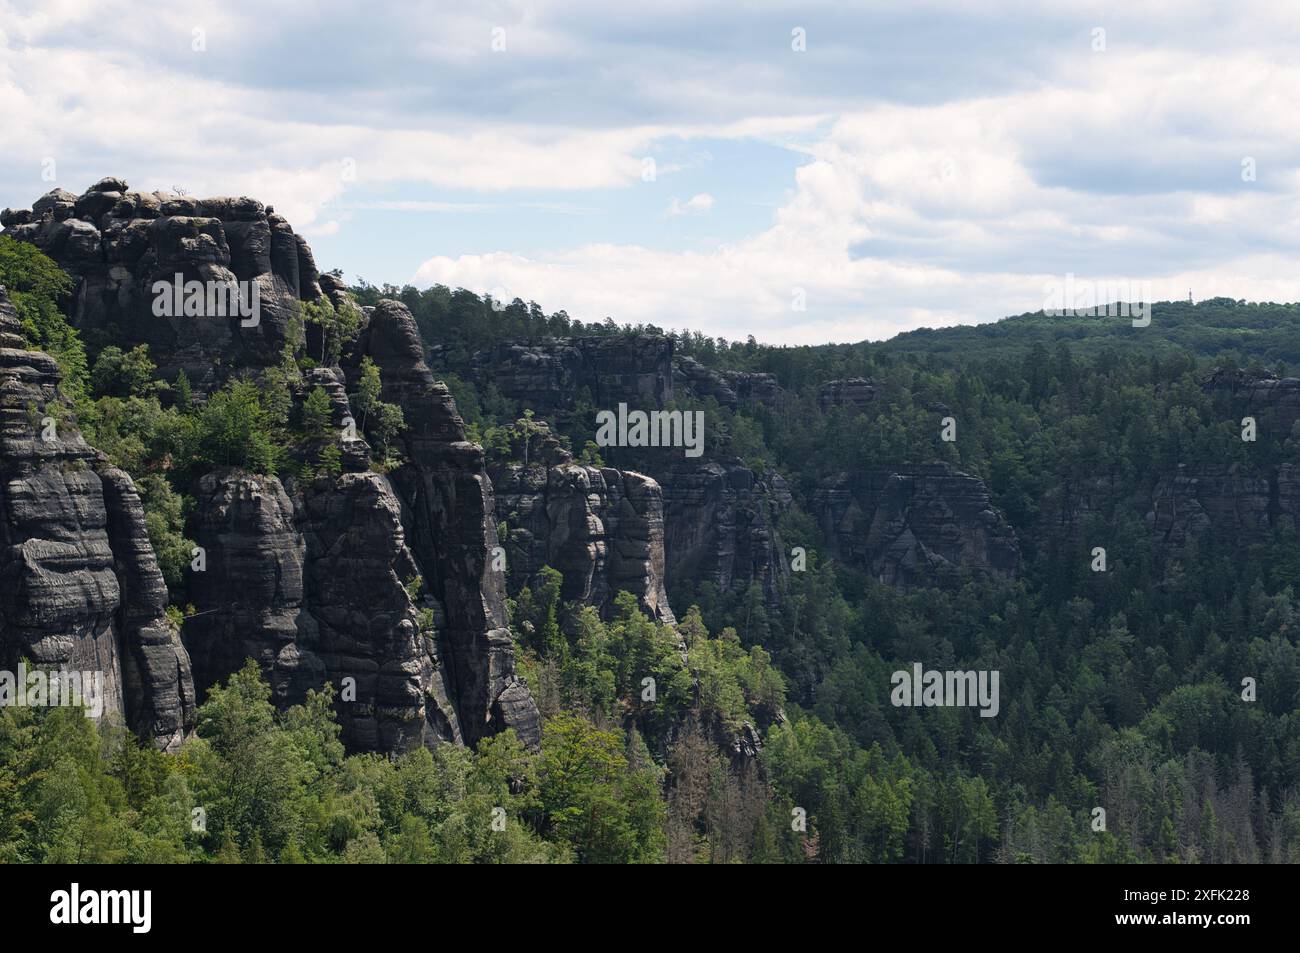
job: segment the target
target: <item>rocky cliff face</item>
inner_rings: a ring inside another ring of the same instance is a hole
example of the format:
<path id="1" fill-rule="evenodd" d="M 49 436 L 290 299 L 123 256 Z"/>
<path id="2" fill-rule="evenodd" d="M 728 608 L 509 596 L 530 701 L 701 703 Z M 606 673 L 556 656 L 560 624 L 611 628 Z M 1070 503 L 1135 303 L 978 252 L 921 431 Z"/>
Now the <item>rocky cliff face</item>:
<path id="1" fill-rule="evenodd" d="M 645 497 L 651 512 L 657 507 L 647 480 L 662 487 L 665 580 L 710 580 L 726 590 L 740 590 L 757 581 L 774 604 L 788 564 L 780 555 L 773 519 L 791 503 L 788 488 L 776 473 L 756 474 L 712 444 L 706 433 L 704 457 L 684 459 L 679 452 L 636 453 L 618 449 L 602 451 L 623 476 L 610 478 L 561 469 L 542 477 L 542 472 L 493 472 L 498 493 L 508 493 L 512 504 L 497 507 L 499 513 L 519 512 L 518 501 L 524 500 L 528 515 L 517 548 L 529 575 L 548 559 L 561 559 L 567 586 L 603 604 L 610 564 L 589 532 L 566 529 L 556 536 L 560 520 L 582 521 L 589 513 L 609 532 L 609 499 Z M 568 338 L 537 344 L 507 344 L 475 354 L 471 368 L 454 368 L 481 383 L 491 382 L 507 397 L 549 421 L 564 423 L 589 394 L 595 410 L 614 409 L 624 401 L 631 409 L 655 410 L 675 400 L 712 398 L 732 410 L 743 404 L 778 408 L 784 396 L 772 375 L 715 371 L 686 356 L 674 354 L 670 339 L 645 333 Z M 612 591 L 625 588 L 638 594 L 647 606 L 658 606 L 660 580 L 652 576 L 655 558 L 644 559 L 638 529 L 636 542 L 624 545 L 633 555 L 613 571 L 625 577 Z M 548 503 L 564 495 L 575 501 L 588 485 L 598 503 L 564 506 L 564 512 L 545 518 L 525 501 L 542 499 L 544 485 Z M 432 358 L 436 365 L 449 352 L 435 345 Z M 625 479 L 633 470 L 646 475 L 629 485 Z"/>
<path id="2" fill-rule="evenodd" d="M 663 489 L 665 512 L 665 544 L 670 588 L 684 581 L 711 581 L 724 591 L 742 591 L 756 582 L 763 590 L 769 604 L 775 604 L 785 586 L 788 566 L 775 526 L 776 520 L 793 501 L 786 482 L 774 471 L 757 474 L 736 460 L 677 460 L 666 465 L 659 476 Z"/>
<path id="3" fill-rule="evenodd" d="M 299 700 L 308 688 L 352 678 L 353 699 L 340 693 L 339 714 L 350 747 L 391 751 L 443 741 L 469 742 L 511 726 L 527 744 L 538 743 L 537 707 L 514 672 L 513 646 L 505 625 L 503 583 L 487 559 L 496 542 L 494 504 L 481 449 L 468 441 L 450 394 L 429 372 L 413 318 L 400 303 L 385 301 L 364 316 L 362 331 L 339 367 L 313 369 L 305 383 L 327 391 L 336 427 L 353 414 L 346 395 L 364 357 L 371 356 L 383 374 L 383 400 L 401 405 L 409 429 L 401 437 L 404 464 L 386 477 L 370 472 L 365 440 L 343 441 L 343 475 L 302 484 L 236 471 L 213 472 L 198 482 L 192 532 L 206 552 L 206 571 L 193 574 L 192 595 L 198 614 L 185 625 L 200 686 L 206 688 L 254 658 L 263 666 L 282 705 Z M 39 246 L 78 280 L 70 318 L 84 332 L 111 331 L 118 346 L 146 343 L 163 376 L 186 372 L 198 394 L 212 391 L 234 372 L 257 374 L 280 360 L 302 301 L 328 294 L 338 305 L 347 297 L 341 281 L 318 274 L 307 245 L 280 216 L 250 198 L 193 199 L 131 193 L 119 179 L 105 179 L 80 197 L 56 190 L 26 211 L 4 211 L 6 233 Z M 258 323 L 247 327 L 240 316 L 155 316 L 152 284 L 180 274 L 186 280 L 256 284 L 261 304 Z"/>
<path id="4" fill-rule="evenodd" d="M 1275 530 L 1284 527 L 1289 534 L 1295 534 L 1300 516 L 1300 475 L 1292 464 L 1286 464 L 1260 472 L 1249 471 L 1236 465 L 1182 465 L 1158 482 L 1152 494 L 1151 508 L 1146 518 L 1162 552 L 1169 553 L 1181 550 L 1192 540 L 1222 544 L 1226 550 L 1269 541 Z"/>
<path id="5" fill-rule="evenodd" d="M 729 371 L 723 371 L 722 375 L 736 396 L 738 406 L 758 405 L 775 410 L 781 407 L 785 395 L 774 375 L 768 373 Z"/>
<path id="6" fill-rule="evenodd" d="M 420 608 L 404 587 L 419 575 L 405 541 L 400 504 L 386 478 L 370 472 L 346 473 L 336 479 L 320 478 L 305 484 L 290 480 L 288 490 L 275 478 L 224 470 L 203 477 L 198 488 L 194 535 L 207 555 L 207 571 L 194 574 L 189 592 L 198 612 L 185 626 L 197 682 L 203 691 L 253 657 L 266 672 L 278 705 L 301 703 L 307 691 L 330 681 L 340 690 L 339 716 L 348 744 L 358 749 L 393 751 L 464 738 L 437 650 L 436 626 L 423 631 Z"/>
<path id="7" fill-rule="evenodd" d="M 788 485 L 776 471 L 756 472 L 712 442 L 711 435 L 706 434 L 706 454 L 701 459 L 660 458 L 650 470 L 663 484 L 670 587 L 685 581 L 710 581 L 726 592 L 741 592 L 756 584 L 762 589 L 769 608 L 777 604 L 788 581 L 789 560 L 776 529 L 776 519 L 794 503 Z M 772 374 L 713 370 L 684 355 L 674 357 L 673 370 L 677 396 L 698 399 L 712 398 L 728 409 L 780 408 L 785 396 Z"/>
<path id="8" fill-rule="evenodd" d="M 813 509 L 835 554 L 870 571 L 877 580 L 892 585 L 932 585 L 953 582 L 964 568 L 995 578 L 1014 578 L 1020 558 L 1016 533 L 991 504 L 988 492 L 982 481 L 941 463 L 845 473 L 827 481 L 814 495 Z"/>
<path id="9" fill-rule="evenodd" d="M 761 405 L 774 410 L 781 403 L 782 391 L 772 374 L 714 370 L 685 355 L 675 355 L 673 361 L 673 380 L 676 393 L 703 399 L 711 397 L 721 405 L 730 409 L 745 405 Z"/>
<path id="10" fill-rule="evenodd" d="M 35 244 L 78 280 L 74 308 L 75 325 L 90 337 L 110 331 L 133 343 L 148 343 L 153 360 L 170 381 L 183 368 L 196 387 L 212 388 L 237 367 L 262 367 L 278 363 L 299 300 L 313 300 L 320 295 L 317 270 L 306 242 L 275 212 L 250 198 L 198 198 L 131 191 L 121 179 L 105 178 L 79 197 L 58 189 L 39 199 L 30 210 L 5 210 L 0 219 L 7 235 Z M 248 283 L 249 295 L 256 284 L 260 312 L 256 326 L 246 326 L 238 314 L 155 315 L 155 281 L 172 282 L 179 273 L 186 282 Z"/>
<path id="11" fill-rule="evenodd" d="M 147 537 L 140 500 L 128 475 L 112 467 L 83 441 L 59 388 L 60 371 L 50 356 L 23 348 L 18 320 L 4 289 L 0 286 L 0 662 L 11 672 L 22 661 L 63 670 L 102 672 L 105 714 L 122 717 L 132 729 L 168 751 L 177 748 L 193 724 L 195 699 L 188 656 L 165 614 L 166 588 Z"/>
<path id="12" fill-rule="evenodd" d="M 447 741 L 472 743 L 503 728 L 514 728 L 525 744 L 538 744 L 537 708 L 513 669 L 513 646 L 505 623 L 502 581 L 490 567 L 489 552 L 497 544 L 491 494 L 480 447 L 468 442 L 446 387 L 435 382 L 421 358 L 415 323 L 401 304 L 383 302 L 365 316 L 364 329 L 346 363 L 355 372 L 363 355 L 375 360 L 383 377 L 382 399 L 401 405 L 409 425 L 403 448 L 406 462 L 387 478 L 365 470 L 365 456 L 347 452 L 342 477 L 290 482 L 239 472 L 210 473 L 198 484 L 194 537 L 207 552 L 208 572 L 196 573 L 190 594 L 200 612 L 185 627 L 200 685 L 206 688 L 252 658 L 261 664 L 281 705 L 290 705 L 327 680 L 340 690 L 338 709 L 347 745 L 360 750 L 400 750 Z M 350 413 L 340 370 L 316 369 L 311 380 L 330 394 L 336 426 Z"/>
<path id="13" fill-rule="evenodd" d="M 486 472 L 483 448 L 466 440 L 465 428 L 446 385 L 435 380 L 423 357 L 424 349 L 414 319 L 402 303 L 385 300 L 370 311 L 354 352 L 345 362 L 345 368 L 355 375 L 361 356 L 368 356 L 379 366 L 383 381 L 382 399 L 402 406 L 409 427 L 402 435 L 405 463 L 390 476 L 402 502 L 402 519 L 407 541 L 431 594 L 445 609 L 445 625 L 439 635 L 465 741 L 469 743 L 510 726 L 527 742 L 536 743 L 539 737 L 539 714 L 525 686 L 515 677 L 513 646 L 507 627 L 502 573 L 493 568 L 489 554 L 498 545 L 493 488 Z"/>
<path id="14" fill-rule="evenodd" d="M 455 368 L 481 383 L 491 381 L 504 395 L 549 420 L 561 420 L 578 406 L 580 398 L 590 398 L 596 408 L 613 408 L 623 401 L 633 408 L 659 409 L 676 397 L 712 398 L 731 410 L 743 404 L 776 408 L 784 395 L 772 374 L 712 370 L 690 357 L 674 353 L 672 340 L 662 336 L 638 333 L 565 338 L 538 343 L 504 344 L 476 353 L 469 368 Z M 436 345 L 431 348 L 431 361 L 439 367 L 449 349 Z"/>
<path id="15" fill-rule="evenodd" d="M 673 398 L 672 342 L 666 338 L 646 333 L 573 337 L 530 344 L 504 344 L 475 354 L 470 368 L 464 369 L 475 381 L 493 383 L 505 397 L 519 402 L 522 409 L 533 409 L 539 416 L 555 421 L 576 408 L 580 399 L 589 398 L 597 408 L 614 407 L 621 401 L 637 407 L 658 407 Z M 431 350 L 433 364 L 440 367 L 444 349 L 435 345 Z"/>
<path id="16" fill-rule="evenodd" d="M 1257 417 L 1261 439 L 1268 437 L 1281 441 L 1289 437 L 1296 422 L 1300 420 L 1300 378 L 1278 378 L 1274 376 L 1254 377 L 1243 371 L 1219 371 L 1203 381 L 1203 389 L 1212 394 L 1223 394 L 1231 396 L 1236 411 L 1243 415 Z"/>
<path id="17" fill-rule="evenodd" d="M 866 410 L 878 397 L 880 388 L 876 381 L 868 378 L 852 378 L 848 379 L 828 381 L 820 387 L 817 398 L 819 407 L 824 412 L 834 407 L 847 407 L 859 410 Z"/>
<path id="18" fill-rule="evenodd" d="M 488 467 L 495 493 L 497 520 L 507 526 L 504 544 L 512 590 L 537 583 L 541 569 L 548 565 L 564 575 L 562 598 L 594 606 L 609 616 L 616 593 L 626 590 L 636 596 L 649 616 L 665 623 L 676 624 L 664 587 L 665 559 L 663 498 L 659 483 L 644 474 L 611 468 L 578 465 L 543 424 L 534 424 L 528 447 L 513 446 L 509 462 L 501 461 Z"/>

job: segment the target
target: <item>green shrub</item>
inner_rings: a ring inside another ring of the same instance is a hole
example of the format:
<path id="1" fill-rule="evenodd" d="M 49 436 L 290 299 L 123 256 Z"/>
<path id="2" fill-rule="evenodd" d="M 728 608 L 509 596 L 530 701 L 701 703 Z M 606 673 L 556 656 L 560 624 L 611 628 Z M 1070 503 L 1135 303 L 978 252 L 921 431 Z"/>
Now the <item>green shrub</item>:
<path id="1" fill-rule="evenodd" d="M 56 359 L 62 371 L 64 392 L 76 402 L 84 396 L 88 377 L 86 352 L 80 338 L 60 309 L 60 302 L 68 297 L 73 289 L 73 281 L 55 262 L 31 245 L 0 234 L 0 283 L 6 287 L 22 325 L 24 337 L 28 347 L 46 352 Z"/>

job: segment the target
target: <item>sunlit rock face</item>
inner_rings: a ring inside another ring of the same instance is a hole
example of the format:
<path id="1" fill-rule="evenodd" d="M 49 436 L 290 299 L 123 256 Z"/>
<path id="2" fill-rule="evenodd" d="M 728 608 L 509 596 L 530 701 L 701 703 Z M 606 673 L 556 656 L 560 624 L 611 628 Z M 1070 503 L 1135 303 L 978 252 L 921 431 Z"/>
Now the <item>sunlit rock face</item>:
<path id="1" fill-rule="evenodd" d="M 30 210 L 6 210 L 0 222 L 9 236 L 35 244 L 78 281 L 69 317 L 85 336 L 111 334 L 120 339 L 149 345 L 151 357 L 169 381 L 183 369 L 197 387 L 213 387 L 236 369 L 278 364 L 299 300 L 313 300 L 320 295 L 319 277 L 310 249 L 282 217 L 252 198 L 170 196 L 131 191 L 121 179 L 105 178 L 78 197 L 59 189 L 40 198 Z M 256 289 L 258 308 L 256 325 L 237 314 L 159 314 L 157 282 L 175 284 L 176 279 Z"/>
<path id="2" fill-rule="evenodd" d="M 15 673 L 20 664 L 95 674 L 102 682 L 104 717 L 123 719 L 138 734 L 166 750 L 176 750 L 194 723 L 195 695 L 188 656 L 178 634 L 166 618 L 167 590 L 145 530 L 143 510 L 132 480 L 85 443 L 59 386 L 62 375 L 51 356 L 22 348 L 21 327 L 5 290 L 0 286 L 0 667 Z"/>

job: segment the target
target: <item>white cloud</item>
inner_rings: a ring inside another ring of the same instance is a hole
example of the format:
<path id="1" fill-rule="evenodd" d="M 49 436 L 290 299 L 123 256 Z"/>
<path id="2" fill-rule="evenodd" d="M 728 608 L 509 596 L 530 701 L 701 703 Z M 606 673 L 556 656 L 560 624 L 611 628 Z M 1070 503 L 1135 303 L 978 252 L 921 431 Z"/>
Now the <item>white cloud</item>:
<path id="1" fill-rule="evenodd" d="M 641 183 L 642 158 L 672 146 L 657 172 L 686 179 L 662 216 L 705 215 L 717 234 L 742 203 L 700 175 L 729 161 L 741 179 L 754 140 L 806 155 L 769 222 L 725 243 L 672 251 L 635 234 L 618 244 L 591 240 L 576 217 L 543 247 L 520 242 L 507 214 L 487 254 L 430 256 L 415 277 L 482 290 L 498 286 L 584 318 L 641 321 L 786 342 L 880 337 L 915 326 L 991 319 L 1041 306 L 1042 284 L 1069 271 L 1088 278 L 1149 280 L 1165 295 L 1300 299 L 1291 271 L 1300 244 L 1292 225 L 1300 212 L 1300 128 L 1292 121 L 1300 80 L 1293 50 L 1300 24 L 1283 5 L 1245 0 L 1232 8 L 1167 0 L 1105 13 L 1084 0 L 1045 6 L 1021 0 L 972 8 L 966 2 L 754 4 L 742 17 L 679 0 L 660 5 L 650 27 L 642 14 L 593 1 L 551 8 L 510 0 L 479 10 L 414 5 L 317 16 L 312 5 L 177 0 L 143 18 L 127 0 L 0 0 L 0 103 L 5 149 L 0 158 L 1 204 L 26 204 L 51 186 L 40 177 L 44 157 L 57 159 L 60 186 L 77 190 L 106 174 L 122 175 L 136 187 L 256 195 L 311 237 L 331 236 L 343 252 L 356 218 L 374 211 L 457 212 L 513 207 L 595 213 L 586 192 L 627 190 Z M 808 53 L 791 54 L 787 34 L 793 21 L 808 25 Z M 400 223 L 412 245 L 428 240 L 414 214 Z M 1089 30 L 1105 23 L 1109 51 L 1092 54 Z M 507 52 L 490 51 L 490 27 L 506 27 Z M 725 159 L 697 160 L 718 141 L 731 143 Z M 190 50 L 193 28 L 207 30 L 207 52 Z M 1241 160 L 1256 159 L 1257 181 L 1241 181 Z M 794 288 L 806 292 L 807 311 L 791 310 Z"/>
<path id="2" fill-rule="evenodd" d="M 1274 144 L 1300 156 L 1300 131 L 1284 129 L 1256 103 L 1235 105 L 1266 73 L 1249 56 L 1224 56 L 1187 64 L 1152 55 L 1125 57 L 1111 53 L 1107 67 L 1074 84 L 928 107 L 888 105 L 841 116 L 826 136 L 805 145 L 815 160 L 797 170 L 793 193 L 762 232 L 708 251 L 665 252 L 635 245 L 591 244 L 532 257 L 498 254 L 430 258 L 415 278 L 478 289 L 501 283 L 578 317 L 708 329 L 732 337 L 748 334 L 783 343 L 880 338 L 917 327 L 986 320 L 1043 307 L 1044 284 L 1071 272 L 1094 281 L 1149 280 L 1160 298 L 1224 296 L 1284 300 L 1300 298 L 1293 260 L 1268 246 L 1297 244 L 1288 233 L 1300 207 L 1295 169 L 1273 168 L 1268 182 L 1242 183 L 1238 158 L 1259 126 L 1270 126 Z M 1218 162 L 1211 179 L 1179 183 L 1179 156 L 1167 156 L 1170 178 L 1153 191 L 1129 191 L 1114 171 L 1067 185 L 1043 184 L 1040 166 L 1049 152 L 1113 158 L 1121 176 L 1169 142 L 1195 105 L 1200 153 Z M 1300 76 L 1273 69 L 1270 97 L 1300 95 Z M 1235 229 L 1262 242 L 1219 255 L 1214 237 Z M 1162 89 L 1158 103 L 1130 95 L 1132 89 Z M 1238 78 L 1222 85 L 1198 81 L 1196 74 Z M 806 297 L 806 311 L 791 309 L 796 288 Z M 673 201 L 668 214 L 683 214 L 691 203 Z"/>
<path id="3" fill-rule="evenodd" d="M 665 213 L 667 217 L 678 217 L 684 215 L 708 213 L 713 207 L 715 201 L 712 195 L 705 193 L 698 193 L 683 203 L 676 196 L 671 199 Z"/>

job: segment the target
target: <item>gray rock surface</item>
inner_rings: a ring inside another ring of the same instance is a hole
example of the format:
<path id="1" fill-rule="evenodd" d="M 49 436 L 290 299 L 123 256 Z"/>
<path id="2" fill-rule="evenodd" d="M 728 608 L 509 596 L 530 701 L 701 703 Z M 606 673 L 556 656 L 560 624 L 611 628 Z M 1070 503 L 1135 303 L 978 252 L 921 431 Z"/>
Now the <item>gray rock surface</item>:
<path id="1" fill-rule="evenodd" d="M 817 398 L 819 407 L 824 411 L 837 407 L 847 407 L 865 411 L 878 397 L 880 388 L 876 381 L 866 378 L 851 378 L 849 379 L 828 381 L 820 387 Z"/>
<path id="2" fill-rule="evenodd" d="M 784 396 L 771 374 L 713 371 L 688 356 L 674 354 L 671 338 L 646 334 L 618 334 L 499 346 L 476 354 L 472 366 L 451 368 L 481 383 L 492 383 L 505 395 L 553 423 L 564 424 L 590 395 L 595 409 L 615 410 L 620 402 L 632 409 L 656 410 L 673 401 L 714 399 L 730 409 L 746 403 L 778 408 Z M 601 453 L 623 474 L 636 473 L 659 484 L 664 514 L 665 583 L 709 580 L 730 591 L 758 582 L 771 605 L 779 599 L 788 565 L 781 553 L 773 520 L 790 505 L 790 490 L 776 473 L 755 474 L 706 436 L 704 457 L 684 458 L 682 451 L 660 452 L 606 450 Z M 586 580 L 600 576 L 598 543 L 587 558 L 576 555 L 589 541 L 569 529 L 554 537 L 559 521 L 573 519 L 580 524 L 590 509 L 606 530 L 607 503 L 597 502 L 591 506 L 567 506 L 552 520 L 540 520 L 535 507 L 529 510 L 520 547 L 530 573 L 542 558 L 557 558 L 554 538 L 561 538 L 571 550 L 558 557 L 567 563 L 566 586 L 603 606 L 606 588 L 597 585 L 588 593 Z M 590 484 L 598 501 L 618 489 L 604 478 L 570 473 L 566 489 L 562 473 L 548 474 L 545 492 L 573 497 Z M 494 473 L 494 486 L 508 487 L 511 498 L 539 498 L 544 491 L 540 471 L 536 475 Z M 629 583 L 645 603 L 658 605 L 657 583 L 639 572 Z M 653 492 L 647 484 L 628 486 L 629 499 Z M 432 347 L 435 363 L 450 354 L 449 348 Z M 519 507 L 497 508 L 506 515 Z M 570 573 L 584 581 L 570 584 Z M 640 554 L 639 539 L 630 549 Z"/>
<path id="3" fill-rule="evenodd" d="M 544 425 L 539 423 L 526 455 L 522 446 L 511 447 L 510 461 L 488 466 L 496 498 L 497 520 L 508 527 L 504 540 L 511 591 L 537 583 L 541 569 L 548 565 L 564 575 L 562 599 L 597 606 L 608 617 L 612 612 L 614 595 L 625 590 L 636 596 L 649 616 L 669 624 L 676 623 L 665 592 L 664 507 L 659 483 L 638 472 L 576 464 Z"/>
<path id="4" fill-rule="evenodd" d="M 756 473 L 735 459 L 710 460 L 706 458 L 692 460 L 680 458 L 666 464 L 659 474 L 665 506 L 665 546 L 669 589 L 682 582 L 712 582 L 724 591 L 742 591 L 752 584 L 760 585 L 769 604 L 775 604 L 786 586 L 789 565 L 775 527 L 777 519 L 792 503 L 789 487 L 777 472 Z"/>
<path id="5" fill-rule="evenodd" d="M 634 407 L 651 408 L 661 406 L 673 397 L 673 365 L 672 342 L 664 337 L 644 333 L 571 337 L 527 344 L 504 344 L 475 354 L 470 367 L 460 369 L 476 381 L 493 383 L 502 394 L 550 421 L 561 420 L 583 400 L 589 399 L 596 408 L 613 408 L 623 401 Z M 440 366 L 445 347 L 432 347 L 434 366 Z"/>
<path id="6" fill-rule="evenodd" d="M 988 577 L 1014 579 L 1019 563 L 1019 548 L 1015 531 L 993 507 L 983 481 L 941 463 L 844 473 L 825 482 L 814 494 L 813 510 L 835 555 L 868 570 L 880 582 L 901 586 L 946 584 L 955 581 L 963 568 Z"/>
<path id="7" fill-rule="evenodd" d="M 739 405 L 758 405 L 775 410 L 781 408 L 785 395 L 774 375 L 768 373 L 729 371 L 723 371 L 722 375 L 736 395 Z"/>
<path id="8" fill-rule="evenodd" d="M 673 358 L 673 377 L 675 393 L 700 399 L 713 398 L 722 406 L 732 409 L 742 406 L 760 405 L 773 409 L 780 407 L 783 394 L 773 374 L 725 370 L 717 371 L 707 367 L 689 356 L 677 354 Z"/>
<path id="9" fill-rule="evenodd" d="M 344 362 L 350 376 L 356 376 L 362 356 L 369 356 L 379 367 L 383 382 L 382 400 L 402 406 L 408 426 L 400 440 L 405 461 L 390 477 L 400 499 L 406 538 L 431 597 L 446 609 L 445 623 L 439 631 L 440 654 L 446 665 L 448 687 L 458 712 L 465 742 L 471 744 L 497 731 L 512 727 L 524 742 L 536 745 L 541 734 L 537 709 L 515 673 L 513 643 L 506 626 L 504 574 L 492 568 L 491 552 L 498 545 L 493 487 L 487 475 L 482 448 L 466 439 L 464 424 L 444 383 L 435 380 L 423 356 L 424 347 L 412 315 L 402 303 L 385 299 L 368 312 L 367 321 L 354 350 Z"/>
<path id="10" fill-rule="evenodd" d="M 106 715 L 120 718 L 141 735 L 167 750 L 175 750 L 194 723 L 194 694 L 187 655 L 165 615 L 166 590 L 146 533 L 140 500 L 128 475 L 111 467 L 82 439 L 60 387 L 60 369 L 50 356 L 22 348 L 21 328 L 5 291 L 0 286 L 0 663 L 11 672 L 21 661 L 53 668 L 102 673 Z"/>
<path id="11" fill-rule="evenodd" d="M 79 197 L 58 189 L 37 200 L 30 211 L 5 210 L 5 234 L 35 244 L 78 280 L 70 318 L 82 332 L 105 332 L 111 327 L 131 342 L 148 344 L 162 375 L 171 381 L 183 368 L 196 388 L 212 389 L 236 367 L 263 367 L 278 363 L 298 301 L 320 296 L 319 277 L 309 249 L 283 217 L 270 212 L 254 199 L 221 197 L 202 199 L 130 191 L 120 179 L 103 179 Z M 260 300 L 260 324 L 244 328 L 238 316 L 155 316 L 153 283 L 173 280 L 178 273 L 186 280 L 256 283 Z"/>
<path id="12" fill-rule="evenodd" d="M 1244 545 L 1269 542 L 1276 528 L 1285 527 L 1289 534 L 1295 534 L 1300 511 L 1300 475 L 1292 464 L 1285 464 L 1262 471 L 1252 471 L 1234 464 L 1179 465 L 1175 472 L 1160 479 L 1153 492 L 1151 506 L 1146 518 L 1162 553 L 1169 554 L 1182 550 L 1194 539 L 1202 544 L 1221 544 L 1228 551 Z"/>
<path id="13" fill-rule="evenodd" d="M 385 477 L 372 473 L 346 473 L 336 479 L 321 478 L 286 490 L 278 479 L 229 470 L 203 476 L 197 491 L 196 540 L 206 550 L 207 570 L 193 575 L 190 590 L 197 613 L 185 626 L 197 683 L 203 691 L 253 657 L 268 676 L 276 703 L 282 707 L 301 702 L 309 690 L 331 681 L 340 692 L 337 705 L 345 742 L 353 749 L 395 751 L 461 739 L 457 715 L 446 690 L 433 631 L 421 632 L 421 610 L 404 588 L 418 575 L 400 522 L 400 504 Z"/>

